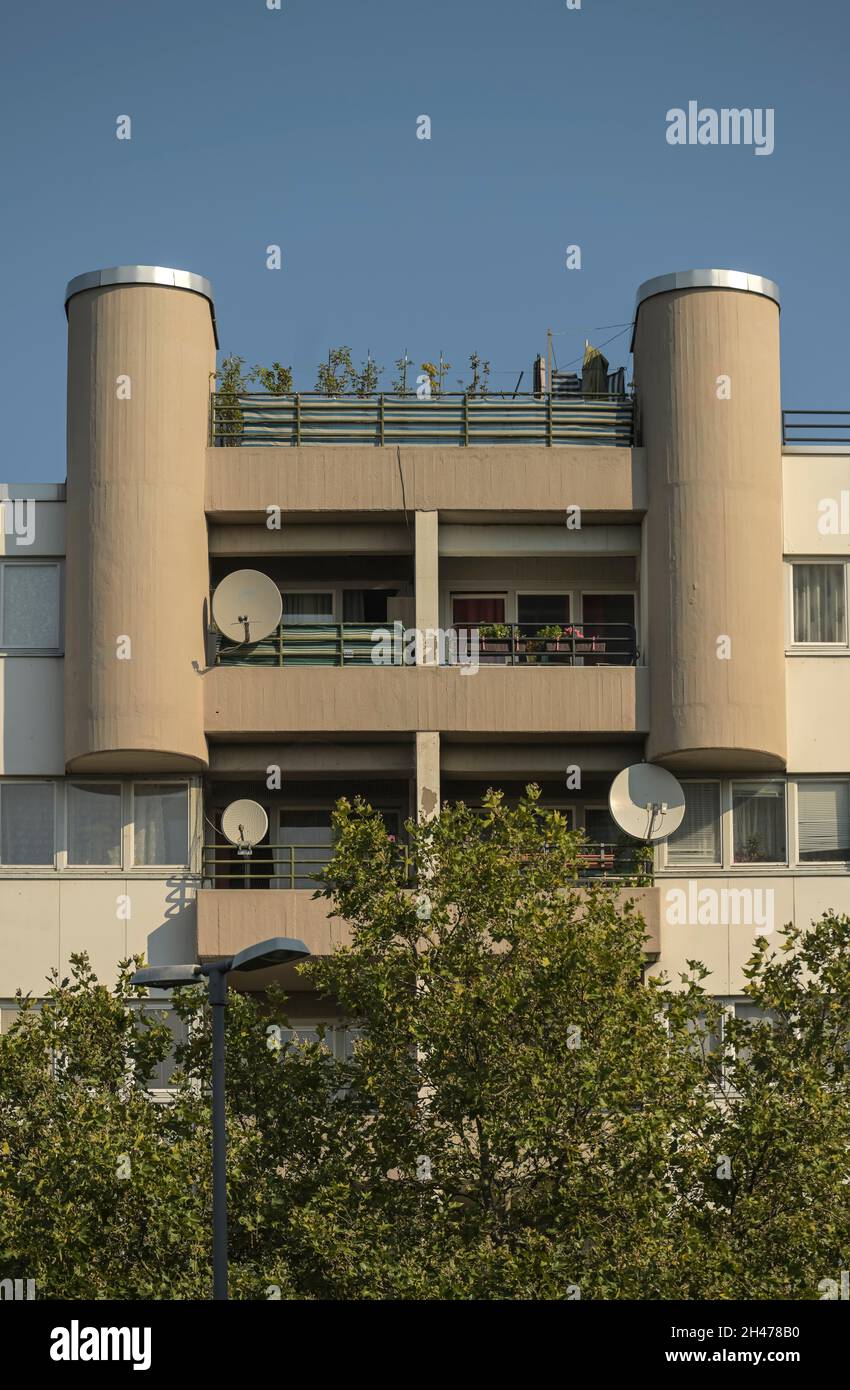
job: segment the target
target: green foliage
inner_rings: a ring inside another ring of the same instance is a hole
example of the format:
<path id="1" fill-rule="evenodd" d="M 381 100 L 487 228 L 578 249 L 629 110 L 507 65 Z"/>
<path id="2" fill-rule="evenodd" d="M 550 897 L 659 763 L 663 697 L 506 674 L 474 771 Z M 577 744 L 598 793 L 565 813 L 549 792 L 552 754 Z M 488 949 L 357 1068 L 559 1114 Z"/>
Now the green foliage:
<path id="1" fill-rule="evenodd" d="M 396 360 L 394 365 L 398 374 L 392 385 L 392 390 L 397 394 L 403 396 L 410 394 L 408 387 L 408 368 L 412 363 L 405 350 L 404 356 Z"/>
<path id="2" fill-rule="evenodd" d="M 263 389 L 270 394 L 280 395 L 293 393 L 293 373 L 291 367 L 285 367 L 276 361 L 270 368 L 256 365 L 251 374 L 251 379 L 259 382 Z"/>
<path id="3" fill-rule="evenodd" d="M 336 1060 L 321 1043 L 278 1041 L 287 1018 L 285 997 L 229 995 L 227 1034 L 231 1282 L 233 1297 L 321 1299 L 559 1299 L 576 1285 L 585 1299 L 816 1299 L 819 1281 L 847 1268 L 850 1245 L 847 1146 L 850 1129 L 850 919 L 831 916 L 757 945 L 747 969 L 749 995 L 773 1022 L 726 1021 L 706 991 L 707 971 L 695 961 L 676 985 L 645 974 L 643 923 L 623 886 L 581 880 L 583 839 L 531 789 L 514 809 L 490 792 L 482 811 L 446 806 L 437 820 L 407 826 L 405 853 L 364 803 L 340 803 L 335 818 L 337 844 L 320 894 L 351 926 L 351 945 L 300 967 L 305 980 L 363 1031 L 350 1061 Z M 109 991 L 78 957 L 67 980 L 54 979 L 43 1007 L 24 1006 L 19 1022 L 0 1039 L 0 1277 L 36 1278 L 40 1297 L 206 1298 L 210 1285 L 209 1022 L 202 989 L 178 991 L 175 1005 L 189 1027 L 170 1104 L 152 1102 L 145 1080 L 169 1047 L 166 1027 L 140 1017 L 128 961 Z"/>
<path id="4" fill-rule="evenodd" d="M 378 366 L 369 354 L 359 370 L 355 366 L 352 360 L 350 347 L 344 345 L 329 350 L 327 362 L 320 364 L 318 368 L 316 390 L 329 396 L 337 396 L 344 393 L 353 393 L 361 397 L 366 397 L 376 393 L 383 368 Z"/>
<path id="5" fill-rule="evenodd" d="M 472 378 L 466 389 L 467 396 L 486 396 L 488 387 L 490 371 L 490 364 L 489 360 L 483 362 L 477 352 L 473 352 L 470 356 L 469 361 Z"/>
<path id="6" fill-rule="evenodd" d="M 239 445 L 243 430 L 244 417 L 238 397 L 248 391 L 254 374 L 243 372 L 245 358 L 234 354 L 230 354 L 223 358 L 220 366 L 213 374 L 217 392 L 216 413 L 216 427 L 217 435 L 225 446 L 232 447 Z"/>
<path id="7" fill-rule="evenodd" d="M 427 361 L 420 364 L 420 371 L 428 376 L 432 396 L 439 396 L 442 392 L 444 378 L 451 369 L 451 363 L 445 362 L 441 353 L 439 364 Z"/>

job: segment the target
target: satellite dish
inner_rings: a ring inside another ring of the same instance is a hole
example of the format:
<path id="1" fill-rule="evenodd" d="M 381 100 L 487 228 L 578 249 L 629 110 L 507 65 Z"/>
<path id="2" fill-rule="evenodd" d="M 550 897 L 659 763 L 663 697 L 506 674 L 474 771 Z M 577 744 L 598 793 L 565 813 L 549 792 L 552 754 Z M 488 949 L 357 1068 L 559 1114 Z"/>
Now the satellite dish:
<path id="1" fill-rule="evenodd" d="M 667 770 L 650 763 L 639 763 L 626 768 L 617 775 L 612 783 L 609 795 L 609 808 L 613 819 L 620 829 L 633 838 L 646 842 L 659 840 L 673 833 L 681 824 L 685 811 L 685 799 L 682 787 L 676 778 Z"/>
<path id="2" fill-rule="evenodd" d="M 273 633 L 280 623 L 282 614 L 282 596 L 277 586 L 269 576 L 259 571 L 244 569 L 232 572 L 218 584 L 212 599 L 213 618 L 220 631 L 233 642 L 244 643 L 258 642 Z"/>
<path id="3" fill-rule="evenodd" d="M 222 833 L 231 844 L 237 847 L 237 852 L 240 857 L 250 857 L 254 846 L 262 840 L 268 829 L 268 816 L 262 805 L 250 799 L 241 799 L 230 803 L 222 813 L 221 826 Z"/>

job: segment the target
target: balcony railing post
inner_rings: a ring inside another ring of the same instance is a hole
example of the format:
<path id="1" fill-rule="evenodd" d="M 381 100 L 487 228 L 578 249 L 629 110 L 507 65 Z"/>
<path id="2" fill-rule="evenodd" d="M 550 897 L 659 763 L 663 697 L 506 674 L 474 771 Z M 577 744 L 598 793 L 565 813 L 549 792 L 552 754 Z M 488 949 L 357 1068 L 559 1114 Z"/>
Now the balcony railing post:
<path id="1" fill-rule="evenodd" d="M 547 446 L 551 447 L 553 443 L 553 394 L 550 386 L 547 398 Z"/>
<path id="2" fill-rule="evenodd" d="M 463 403 L 463 417 L 464 439 L 464 445 L 469 446 L 469 394 L 464 392 Z"/>
<path id="3" fill-rule="evenodd" d="M 281 622 L 278 626 L 277 632 L 278 660 L 279 667 L 283 667 L 284 663 L 284 632 L 283 623 Z"/>
<path id="4" fill-rule="evenodd" d="M 382 391 L 379 396 L 379 435 L 381 447 L 385 441 L 384 399 L 384 394 Z"/>
<path id="5" fill-rule="evenodd" d="M 301 445 L 301 397 L 300 392 L 295 395 L 295 415 L 296 437 L 296 444 Z"/>

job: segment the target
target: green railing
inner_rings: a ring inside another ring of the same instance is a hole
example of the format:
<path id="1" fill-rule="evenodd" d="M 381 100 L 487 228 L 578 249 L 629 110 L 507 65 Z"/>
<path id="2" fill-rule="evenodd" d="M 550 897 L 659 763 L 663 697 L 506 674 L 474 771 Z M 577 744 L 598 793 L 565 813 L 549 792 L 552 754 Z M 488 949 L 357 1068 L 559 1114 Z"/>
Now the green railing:
<path id="1" fill-rule="evenodd" d="M 372 654 L 376 646 L 375 632 L 381 624 L 283 624 L 266 639 L 254 643 L 232 644 L 220 638 L 214 664 L 223 666 L 246 665 L 275 667 L 373 665 Z M 392 631 L 391 625 L 385 625 L 383 630 Z"/>
<path id="2" fill-rule="evenodd" d="M 210 437 L 215 446 L 382 445 L 409 444 L 462 446 L 479 445 L 600 445 L 627 447 L 633 445 L 633 401 L 629 395 L 562 396 L 547 394 L 491 394 L 473 397 L 465 393 L 445 393 L 428 399 L 384 393 L 366 397 L 343 395 L 332 397 L 309 392 L 280 395 L 218 392 L 212 397 Z"/>
<path id="3" fill-rule="evenodd" d="M 476 661 L 481 665 L 557 665 L 561 666 L 634 665 L 638 659 L 635 628 L 628 624 L 590 624 L 543 628 L 538 624 L 498 624 L 498 635 L 486 635 L 493 625 L 484 625 L 480 639 L 477 627 L 457 625 L 435 641 L 440 664 L 461 665 Z M 390 623 L 282 624 L 268 638 L 252 643 L 235 644 L 213 633 L 218 643 L 214 661 L 219 666 L 332 667 L 412 664 L 411 655 L 416 640 L 404 638 L 404 625 Z"/>
<path id="4" fill-rule="evenodd" d="M 222 843 L 203 845 L 203 886 L 213 888 L 312 889 L 319 885 L 321 873 L 334 851 L 326 844 L 272 844 L 256 846 L 249 857 L 239 857 L 234 847 Z M 598 842 L 587 842 L 584 854 L 584 866 L 579 879 L 633 879 L 642 873 L 639 858 L 632 848 Z M 397 842 L 396 846 L 406 878 L 413 884 L 413 873 L 407 844 Z"/>
<path id="5" fill-rule="evenodd" d="M 254 847 L 251 856 L 239 857 L 234 847 L 221 843 L 216 845 L 206 844 L 203 849 L 203 885 L 215 888 L 235 888 L 314 889 L 320 885 L 320 874 L 331 858 L 334 850 L 326 844 L 265 844 Z M 410 877 L 410 864 L 407 846 L 397 842 L 397 848 L 406 877 Z"/>

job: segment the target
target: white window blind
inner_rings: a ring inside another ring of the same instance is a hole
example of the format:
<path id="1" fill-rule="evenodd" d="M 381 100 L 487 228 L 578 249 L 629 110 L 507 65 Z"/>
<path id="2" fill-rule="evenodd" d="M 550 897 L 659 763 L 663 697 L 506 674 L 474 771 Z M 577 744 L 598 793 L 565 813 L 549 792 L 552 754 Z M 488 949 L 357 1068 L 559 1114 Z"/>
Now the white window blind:
<path id="1" fill-rule="evenodd" d="M 850 783 L 834 781 L 801 781 L 798 785 L 799 862 L 831 862 L 850 860 Z"/>
<path id="2" fill-rule="evenodd" d="M 793 565 L 793 603 L 794 643 L 830 644 L 847 643 L 845 601 L 845 564 L 839 563 L 801 564 Z"/>
<path id="3" fill-rule="evenodd" d="M 682 824 L 668 839 L 667 859 L 668 865 L 715 865 L 720 863 L 720 789 L 718 783 L 684 783 L 686 808 Z"/>

